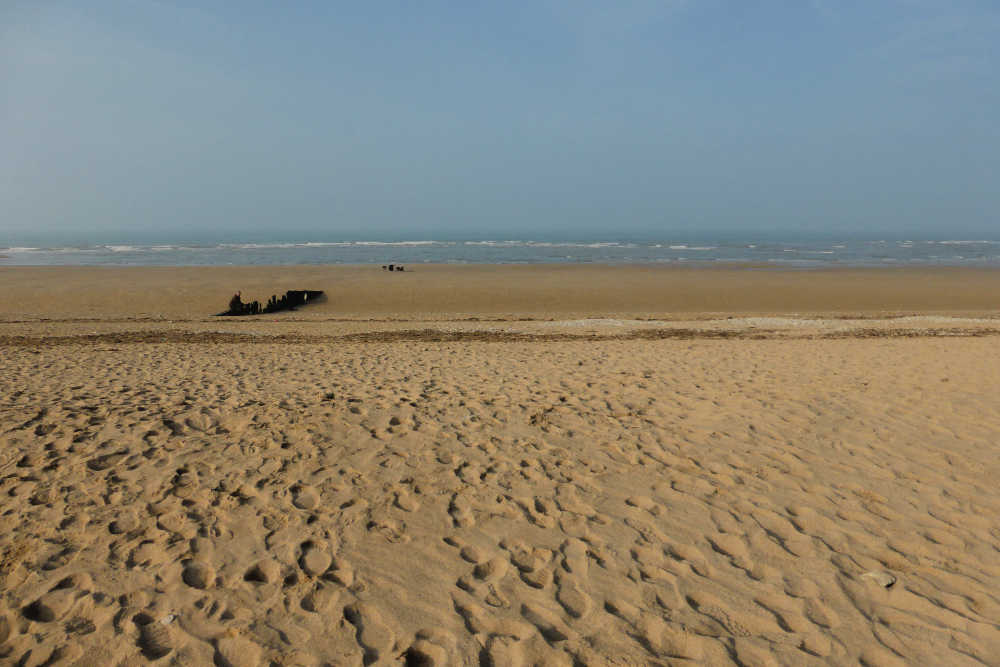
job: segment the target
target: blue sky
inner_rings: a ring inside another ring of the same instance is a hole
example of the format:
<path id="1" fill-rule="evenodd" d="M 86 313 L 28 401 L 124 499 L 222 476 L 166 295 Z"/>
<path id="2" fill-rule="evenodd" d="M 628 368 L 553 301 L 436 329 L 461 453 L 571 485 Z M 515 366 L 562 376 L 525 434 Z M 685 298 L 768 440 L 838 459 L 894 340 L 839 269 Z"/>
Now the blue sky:
<path id="1" fill-rule="evenodd" d="M 533 2 L 231 2 L 155 0 L 8 2 L 0 4 L 0 236 L 70 235 L 76 238 L 281 238 L 655 236 L 681 232 L 871 233 L 904 236 L 997 236 L 1000 204 L 1000 4 L 976 0 L 821 0 L 744 2 L 713 0 L 537 0 Z"/>

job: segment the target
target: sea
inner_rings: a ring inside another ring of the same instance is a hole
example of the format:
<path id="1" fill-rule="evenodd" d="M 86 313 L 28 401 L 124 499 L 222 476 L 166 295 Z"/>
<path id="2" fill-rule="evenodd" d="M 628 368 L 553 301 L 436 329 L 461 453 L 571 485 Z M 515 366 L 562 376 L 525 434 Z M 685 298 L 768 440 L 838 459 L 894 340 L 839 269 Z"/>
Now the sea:
<path id="1" fill-rule="evenodd" d="M 961 266 L 1000 267 L 1000 240 L 966 239 L 927 240 L 838 238 L 784 239 L 770 237 L 705 237 L 696 238 L 624 239 L 460 239 L 381 240 L 347 239 L 319 240 L 302 239 L 249 242 L 238 241 L 114 242 L 95 244 L 48 244 L 0 246 L 0 266 L 187 266 L 365 264 L 546 264 L 555 263 L 715 265 L 740 264 L 796 268 L 908 266 Z"/>

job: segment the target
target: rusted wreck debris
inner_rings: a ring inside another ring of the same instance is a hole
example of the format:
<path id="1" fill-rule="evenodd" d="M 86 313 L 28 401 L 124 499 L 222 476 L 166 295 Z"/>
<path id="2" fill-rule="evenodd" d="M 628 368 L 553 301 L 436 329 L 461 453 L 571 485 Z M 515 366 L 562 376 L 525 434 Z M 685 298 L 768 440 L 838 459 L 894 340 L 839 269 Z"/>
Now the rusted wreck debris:
<path id="1" fill-rule="evenodd" d="M 259 301 L 243 302 L 241 293 L 237 292 L 230 301 L 228 310 L 217 314 L 221 316 L 237 316 L 265 314 L 287 310 L 294 310 L 298 307 L 312 303 L 324 296 L 324 292 L 320 290 L 289 290 L 279 298 L 273 294 L 263 307 Z"/>

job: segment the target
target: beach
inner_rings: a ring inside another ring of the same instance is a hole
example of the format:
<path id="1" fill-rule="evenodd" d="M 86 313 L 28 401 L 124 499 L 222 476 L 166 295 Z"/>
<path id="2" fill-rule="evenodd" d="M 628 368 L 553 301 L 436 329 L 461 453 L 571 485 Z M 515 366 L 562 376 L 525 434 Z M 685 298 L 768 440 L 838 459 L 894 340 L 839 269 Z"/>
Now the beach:
<path id="1" fill-rule="evenodd" d="M 722 268 L 633 265 L 417 265 L 391 273 L 372 265 L 232 267 L 4 267 L 0 275 L 0 588 L 0 661 L 36 665 L 641 665 L 1000 664 L 1000 489 L 1000 406 L 995 399 L 1000 367 L 1000 270 L 955 267 L 794 270 L 745 265 Z M 249 317 L 216 317 L 236 291 L 261 302 L 288 289 L 324 289 L 326 299 L 294 311 Z"/>
<path id="2" fill-rule="evenodd" d="M 946 314 L 995 313 L 1000 302 L 1000 270 L 987 268 L 937 267 L 782 269 L 759 265 L 725 267 L 636 264 L 606 265 L 569 264 L 529 265 L 408 265 L 404 273 L 383 271 L 377 266 L 117 267 L 0 267 L 0 320 L 79 318 L 144 318 L 202 320 L 224 309 L 233 293 L 241 290 L 245 300 L 267 298 L 286 289 L 324 289 L 328 301 L 293 314 L 296 319 L 408 319 L 484 317 L 517 318 L 585 318 L 615 316 L 676 319 L 686 314 L 838 314 Z"/>

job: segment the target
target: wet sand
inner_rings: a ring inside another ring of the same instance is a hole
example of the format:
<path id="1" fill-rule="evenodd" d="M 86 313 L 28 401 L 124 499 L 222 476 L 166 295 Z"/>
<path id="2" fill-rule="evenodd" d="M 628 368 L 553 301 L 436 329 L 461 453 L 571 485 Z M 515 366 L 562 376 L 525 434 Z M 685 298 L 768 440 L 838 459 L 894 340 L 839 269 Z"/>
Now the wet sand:
<path id="1" fill-rule="evenodd" d="M 555 267 L 423 267 L 391 275 L 374 268 L 0 269 L 0 561 L 0 661 L 17 664 L 433 665 L 900 664 L 995 664 L 1000 651 L 1000 490 L 1000 407 L 994 397 L 1000 370 L 1000 277 L 993 272 L 952 269 L 824 272 L 561 266 Z M 262 299 L 288 288 L 327 289 L 328 301 L 291 313 L 255 318 L 213 318 L 236 288 Z"/>
<path id="2" fill-rule="evenodd" d="M 109 317 L 202 318 L 226 309 L 230 296 L 241 289 L 245 300 L 261 300 L 289 289 L 323 289 L 328 301 L 297 313 L 298 318 L 350 317 L 449 318 L 473 316 L 555 318 L 620 316 L 655 317 L 702 313 L 746 314 L 829 313 L 950 313 L 995 312 L 1000 305 L 1000 269 L 920 268 L 784 270 L 763 267 L 703 268 L 645 265 L 417 265 L 404 272 L 384 272 L 377 266 L 204 267 L 134 268 L 86 267 L 0 267 L 0 320 L 46 317 Z"/>

